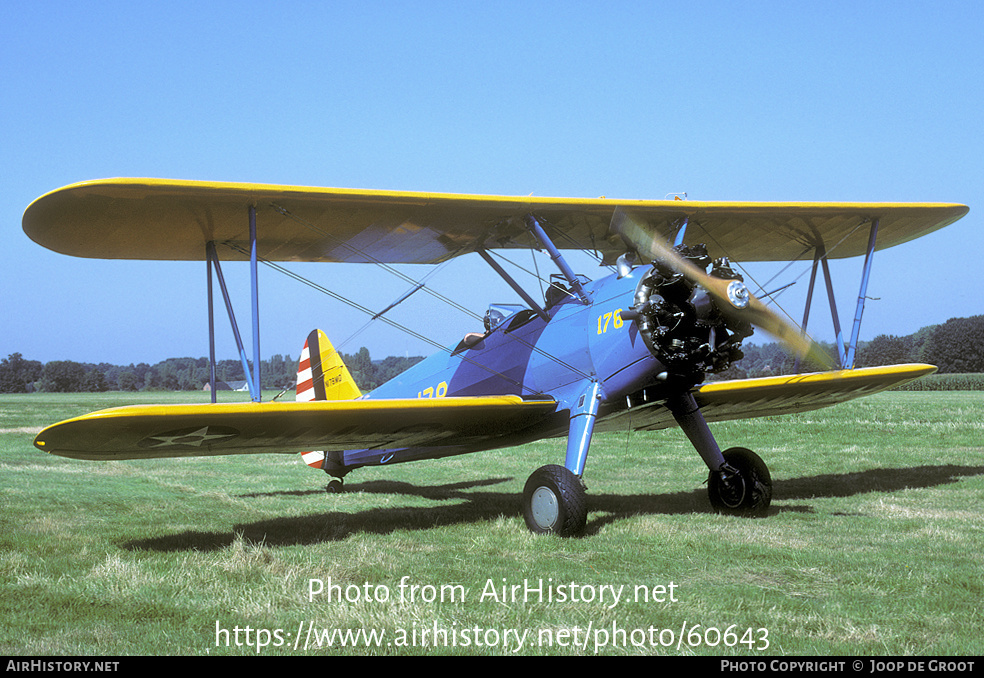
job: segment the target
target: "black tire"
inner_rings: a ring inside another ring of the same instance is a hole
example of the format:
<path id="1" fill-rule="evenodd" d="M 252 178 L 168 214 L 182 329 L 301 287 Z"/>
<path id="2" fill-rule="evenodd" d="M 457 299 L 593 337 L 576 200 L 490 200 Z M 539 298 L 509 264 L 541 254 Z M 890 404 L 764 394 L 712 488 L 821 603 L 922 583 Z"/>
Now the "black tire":
<path id="1" fill-rule="evenodd" d="M 342 479 L 334 478 L 329 480 L 325 488 L 326 494 L 338 494 L 344 492 L 344 488 Z"/>
<path id="2" fill-rule="evenodd" d="M 529 529 L 535 534 L 554 534 L 564 537 L 576 536 L 584 530 L 587 517 L 587 499 L 585 490 L 580 478 L 563 466 L 549 465 L 537 469 L 529 478 L 524 488 L 523 499 L 524 519 Z"/>
<path id="3" fill-rule="evenodd" d="M 737 471 L 737 476 L 725 480 L 720 472 L 710 472 L 708 480 L 708 494 L 710 502 L 716 512 L 731 515 L 758 517 L 766 514 L 771 504 L 772 492 L 772 480 L 767 466 L 757 454 L 745 448 L 735 447 L 722 452 L 726 463 Z"/>

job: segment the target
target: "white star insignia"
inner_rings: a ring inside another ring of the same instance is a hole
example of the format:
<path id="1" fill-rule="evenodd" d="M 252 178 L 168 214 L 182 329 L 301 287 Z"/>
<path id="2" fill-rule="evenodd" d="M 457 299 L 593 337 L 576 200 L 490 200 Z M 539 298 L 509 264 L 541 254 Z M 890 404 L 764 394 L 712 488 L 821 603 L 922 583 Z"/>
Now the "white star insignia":
<path id="1" fill-rule="evenodd" d="M 203 443 L 208 443 L 214 440 L 232 437 L 236 434 L 220 433 L 208 434 L 208 425 L 195 431 L 173 435 L 150 436 L 148 440 L 159 441 L 152 447 L 186 446 L 201 447 Z"/>

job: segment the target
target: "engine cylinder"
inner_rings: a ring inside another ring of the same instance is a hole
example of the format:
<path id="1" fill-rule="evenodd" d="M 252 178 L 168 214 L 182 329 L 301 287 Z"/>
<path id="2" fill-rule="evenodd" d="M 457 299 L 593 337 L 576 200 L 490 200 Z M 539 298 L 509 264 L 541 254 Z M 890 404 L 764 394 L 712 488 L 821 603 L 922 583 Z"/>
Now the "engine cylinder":
<path id="1" fill-rule="evenodd" d="M 752 328 L 748 323 L 732 320 L 720 312 L 714 299 L 701 287 L 690 282 L 682 275 L 657 262 L 638 284 L 631 313 L 625 315 L 634 319 L 647 346 L 656 358 L 667 367 L 669 374 L 676 379 L 697 383 L 703 380 L 705 374 L 723 371 L 743 356 L 740 346 L 742 339 L 752 334 Z M 705 271 L 711 262 L 703 245 L 686 246 L 681 245 L 675 248 L 680 255 Z M 726 259 L 714 261 L 710 274 L 716 277 L 741 281 L 741 276 L 734 271 Z"/>

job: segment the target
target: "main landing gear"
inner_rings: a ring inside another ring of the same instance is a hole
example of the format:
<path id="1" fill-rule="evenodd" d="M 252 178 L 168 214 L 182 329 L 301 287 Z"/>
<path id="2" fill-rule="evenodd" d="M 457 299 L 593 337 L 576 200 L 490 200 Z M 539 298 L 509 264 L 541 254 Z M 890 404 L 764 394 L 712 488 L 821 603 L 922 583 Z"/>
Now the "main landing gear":
<path id="1" fill-rule="evenodd" d="M 767 466 L 759 456 L 746 448 L 736 447 L 721 452 L 692 395 L 686 393 L 667 402 L 667 406 L 708 467 L 708 495 L 711 506 L 716 512 L 730 515 L 755 517 L 765 515 L 770 507 L 772 495 L 772 480 Z M 554 534 L 565 537 L 576 536 L 584 530 L 587 518 L 587 497 L 581 477 L 565 466 L 549 465 L 538 469 L 527 480 L 523 494 L 523 511 L 526 524 L 534 534 Z M 583 462 L 576 467 L 582 470 Z"/>
<path id="2" fill-rule="evenodd" d="M 528 479 L 523 492 L 523 514 L 528 529 L 535 534 L 555 534 L 562 537 L 576 536 L 583 532 L 587 518 L 587 497 L 582 479 L 564 467 L 557 465 L 548 465 L 537 470 Z M 708 497 L 713 510 L 722 514 L 747 517 L 760 517 L 766 514 L 771 504 L 772 482 L 768 467 L 758 455 L 746 448 L 734 447 L 723 452 L 724 465 L 709 472 L 708 479 Z"/>
<path id="3" fill-rule="evenodd" d="M 771 477 L 766 465 L 759 456 L 747 449 L 737 447 L 721 452 L 693 396 L 688 392 L 667 401 L 667 405 L 678 424 L 687 436 L 709 469 L 708 492 L 710 502 L 715 511 L 732 515 L 761 516 L 767 512 L 771 503 L 772 489 Z"/>

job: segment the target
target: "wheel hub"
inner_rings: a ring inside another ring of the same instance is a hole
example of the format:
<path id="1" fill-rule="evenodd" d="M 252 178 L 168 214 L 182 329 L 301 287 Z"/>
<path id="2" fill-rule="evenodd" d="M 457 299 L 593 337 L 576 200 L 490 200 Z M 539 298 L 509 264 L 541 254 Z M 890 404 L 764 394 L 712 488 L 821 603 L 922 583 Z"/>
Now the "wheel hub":
<path id="1" fill-rule="evenodd" d="M 533 518 L 537 525 L 543 529 L 551 529 L 556 523 L 559 516 L 559 503 L 555 494 L 550 488 L 541 486 L 534 491 L 531 498 L 531 513 Z"/>
<path id="2" fill-rule="evenodd" d="M 739 473 L 735 472 L 730 473 L 726 472 L 721 472 L 721 483 L 719 487 L 719 497 L 723 504 L 730 508 L 737 508 L 741 506 L 746 494 L 746 488 L 745 481 Z"/>

